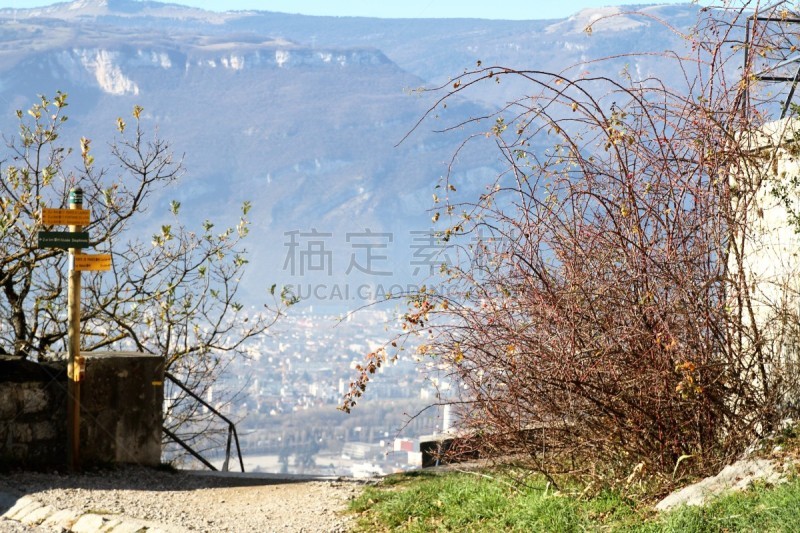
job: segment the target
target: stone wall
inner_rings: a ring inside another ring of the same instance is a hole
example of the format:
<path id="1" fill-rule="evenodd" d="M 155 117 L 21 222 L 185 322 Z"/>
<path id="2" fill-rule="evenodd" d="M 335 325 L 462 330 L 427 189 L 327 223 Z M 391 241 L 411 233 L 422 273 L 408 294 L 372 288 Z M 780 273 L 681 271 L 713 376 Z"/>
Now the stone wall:
<path id="1" fill-rule="evenodd" d="M 84 354 L 86 369 L 81 384 L 80 464 L 85 468 L 116 463 L 132 463 L 153 466 L 160 464 L 161 449 L 164 360 L 157 356 L 135 353 L 93 352 Z M 31 468 L 61 467 L 66 464 L 67 434 L 67 378 L 64 364 L 41 364 L 9 358 L 0 358 L 0 466 Z"/>
<path id="2" fill-rule="evenodd" d="M 62 465 L 65 460 L 64 454 L 67 441 L 66 422 L 67 379 L 65 365 L 45 365 L 0 356 L 0 466 L 11 467 L 44 467 Z"/>
<path id="3" fill-rule="evenodd" d="M 760 349 L 748 349 L 740 363 L 742 368 L 759 368 L 764 352 L 774 354 L 766 371 L 773 375 L 780 375 L 786 385 L 800 381 L 800 239 L 793 213 L 800 213 L 800 198 L 797 194 L 797 181 L 800 176 L 800 120 L 793 117 L 765 124 L 760 130 L 740 137 L 747 156 L 739 174 L 732 176 L 732 207 L 747 215 L 746 223 L 735 238 L 742 246 L 742 261 L 737 263 L 736 254 L 730 253 L 729 266 L 732 279 L 741 276 L 746 282 L 748 300 L 743 312 L 745 316 L 752 312 L 754 325 L 743 336 L 746 349 L 747 339 L 759 338 Z M 800 389 L 788 385 L 784 402 L 787 407 L 800 405 Z M 757 375 L 749 378 L 755 386 L 762 386 Z M 739 302 L 738 295 L 731 292 L 730 302 Z M 790 208 L 779 197 L 785 192 Z"/>

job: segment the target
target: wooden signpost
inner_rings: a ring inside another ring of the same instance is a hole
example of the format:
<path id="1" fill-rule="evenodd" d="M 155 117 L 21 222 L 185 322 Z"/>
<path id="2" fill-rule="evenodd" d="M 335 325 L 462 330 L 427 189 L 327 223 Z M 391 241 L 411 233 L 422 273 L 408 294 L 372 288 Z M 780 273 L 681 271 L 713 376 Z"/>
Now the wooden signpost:
<path id="1" fill-rule="evenodd" d="M 80 384 L 83 367 L 83 359 L 80 355 L 80 307 L 81 271 L 107 271 L 111 269 L 111 254 L 82 254 L 80 249 L 89 246 L 89 235 L 81 229 L 90 223 L 90 211 L 82 209 L 83 199 L 83 191 L 79 188 L 73 188 L 69 194 L 69 209 L 59 209 L 43 208 L 41 214 L 41 221 L 44 226 L 69 225 L 69 231 L 41 231 L 38 235 L 38 247 L 43 248 L 61 248 L 69 250 L 68 294 L 68 358 L 67 449 L 67 464 L 72 471 L 80 470 L 80 401 L 81 389 Z"/>

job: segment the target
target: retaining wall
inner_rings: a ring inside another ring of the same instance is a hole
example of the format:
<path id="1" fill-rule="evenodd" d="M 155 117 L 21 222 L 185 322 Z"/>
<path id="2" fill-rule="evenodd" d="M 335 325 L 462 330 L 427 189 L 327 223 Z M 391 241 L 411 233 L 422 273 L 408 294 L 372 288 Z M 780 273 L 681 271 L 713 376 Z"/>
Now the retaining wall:
<path id="1" fill-rule="evenodd" d="M 80 462 L 83 468 L 117 463 L 132 463 L 153 466 L 160 464 L 163 396 L 163 359 L 146 353 L 92 352 L 83 354 L 86 361 L 86 369 L 81 384 Z M 64 363 L 42 364 L 0 356 L 0 466 L 31 468 L 61 467 L 66 464 L 67 436 L 67 381 Z"/>

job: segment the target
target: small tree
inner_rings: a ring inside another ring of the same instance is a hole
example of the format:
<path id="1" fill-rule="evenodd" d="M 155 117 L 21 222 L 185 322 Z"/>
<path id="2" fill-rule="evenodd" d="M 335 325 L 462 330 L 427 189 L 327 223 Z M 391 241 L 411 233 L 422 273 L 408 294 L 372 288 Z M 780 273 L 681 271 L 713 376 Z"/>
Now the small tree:
<path id="1" fill-rule="evenodd" d="M 702 17 L 699 31 L 689 38 L 698 55 L 694 61 L 675 58 L 689 85 L 678 90 L 657 79 L 621 80 L 483 65 L 434 90 L 444 92 L 433 110 L 478 84 L 514 77 L 526 80 L 531 92 L 490 116 L 491 126 L 470 142 L 490 139 L 501 153 L 507 166 L 479 198 L 459 200 L 453 175 L 442 184 L 449 193 L 433 217 L 447 223 L 439 236 L 463 253 L 454 266 L 443 265 L 444 279 L 438 288 L 410 295 L 410 310 L 403 318 L 403 335 L 366 359 L 343 402 L 349 411 L 366 389 L 370 376 L 410 334 L 417 339 L 419 357 L 432 358 L 447 370 L 458 394 L 449 400 L 460 412 L 460 428 L 474 446 L 525 455 L 543 472 L 593 467 L 598 458 L 618 474 L 637 464 L 655 473 L 710 472 L 741 452 L 750 439 L 774 425 L 797 377 L 784 359 L 780 343 L 769 343 L 750 286 L 753 281 L 746 253 L 753 231 L 754 207 L 768 167 L 741 143 L 742 134 L 760 127 L 768 116 L 766 100 L 753 107 L 758 87 L 729 80 L 731 61 L 772 50 L 778 36 L 755 28 L 748 49 L 729 45 L 742 42 L 745 13 L 725 11 Z M 775 313 L 793 324 L 800 323 L 790 301 L 773 303 Z"/>
<path id="2" fill-rule="evenodd" d="M 218 230 L 209 220 L 195 233 L 179 221 L 180 203 L 173 201 L 160 229 L 148 242 L 133 230 L 133 225 L 144 217 L 153 196 L 178 180 L 183 172 L 181 161 L 175 158 L 168 142 L 147 134 L 142 123 L 142 107 L 134 107 L 131 127 L 121 118 L 117 119 L 117 138 L 110 146 L 109 165 L 97 166 L 91 141 L 81 137 L 79 154 L 61 142 L 68 96 L 59 92 L 52 100 L 43 97 L 25 113 L 18 111 L 19 137 L 6 139 L 7 155 L 0 163 L 0 244 L 4 252 L 0 259 L 0 353 L 16 357 L 46 360 L 66 352 L 66 251 L 37 247 L 37 232 L 43 229 L 39 212 L 45 207 L 64 208 L 70 187 L 81 187 L 84 192 L 84 205 L 92 209 L 92 222 L 84 229 L 90 233 L 90 248 L 112 255 L 112 271 L 103 273 L 85 273 L 81 306 L 81 351 L 112 350 L 134 350 L 164 356 L 166 370 L 182 378 L 197 394 L 203 394 L 233 357 L 246 355 L 247 342 L 264 333 L 280 314 L 282 306 L 249 313 L 238 301 L 238 283 L 247 262 L 241 240 L 247 235 L 249 202 L 244 204 L 237 226 Z M 169 405 L 167 420 L 173 431 L 188 439 L 200 433 L 203 415 L 192 402 L 180 396 Z"/>

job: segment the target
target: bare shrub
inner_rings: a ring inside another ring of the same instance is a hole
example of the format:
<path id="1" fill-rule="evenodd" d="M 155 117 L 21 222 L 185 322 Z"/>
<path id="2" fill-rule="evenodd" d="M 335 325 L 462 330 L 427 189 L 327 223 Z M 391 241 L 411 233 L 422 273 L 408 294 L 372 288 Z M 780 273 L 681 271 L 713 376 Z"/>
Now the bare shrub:
<path id="1" fill-rule="evenodd" d="M 419 356 L 436 361 L 451 376 L 458 394 L 450 400 L 460 415 L 460 431 L 481 448 L 526 455 L 545 473 L 586 466 L 584 459 L 601 459 L 624 470 L 641 463 L 652 473 L 710 472 L 742 451 L 750 439 L 774 425 L 794 381 L 784 361 L 784 342 L 772 342 L 755 294 L 747 254 L 758 235 L 751 227 L 770 171 L 763 157 L 742 143 L 742 133 L 758 129 L 768 119 L 772 103 L 737 67 L 745 53 L 755 57 L 792 35 L 751 28 L 749 47 L 742 48 L 747 11 L 725 10 L 702 14 L 697 34 L 688 37 L 696 59 L 665 53 L 664 62 L 675 61 L 687 86 L 673 89 L 660 79 L 620 80 L 483 65 L 434 90 L 442 92 L 438 107 L 480 83 L 497 83 L 508 77 L 525 79 L 530 92 L 488 117 L 464 119 L 464 123 L 489 122 L 485 134 L 467 140 L 462 151 L 473 142 L 495 142 L 506 166 L 478 199 L 460 199 L 454 173 L 443 184 L 448 193 L 435 217 L 446 224 L 439 236 L 461 252 L 456 265 L 445 265 L 442 284 L 410 296 L 402 334 L 381 351 L 369 355 L 343 402 L 348 411 L 365 391 L 371 375 L 409 335 L 419 339 Z M 769 304 L 787 324 L 798 324 L 791 298 Z"/>

